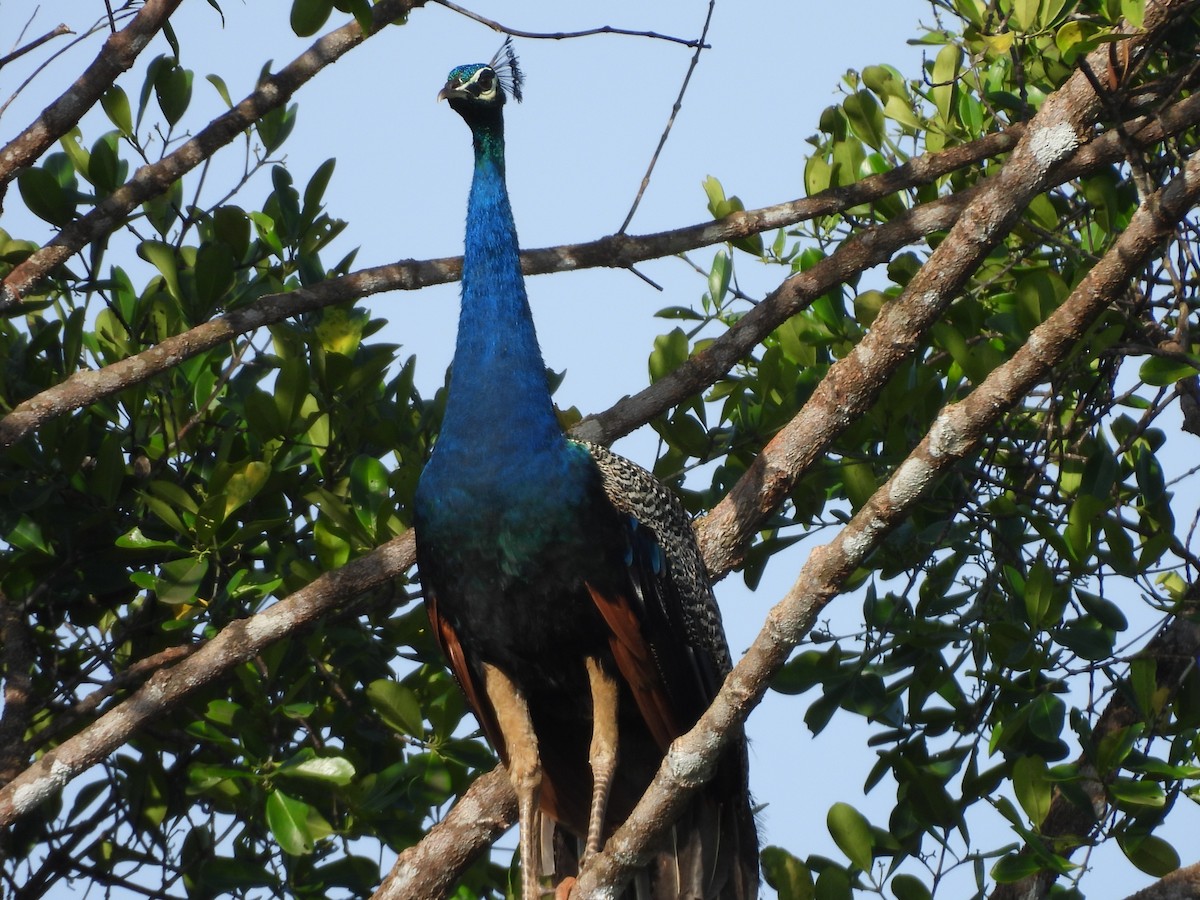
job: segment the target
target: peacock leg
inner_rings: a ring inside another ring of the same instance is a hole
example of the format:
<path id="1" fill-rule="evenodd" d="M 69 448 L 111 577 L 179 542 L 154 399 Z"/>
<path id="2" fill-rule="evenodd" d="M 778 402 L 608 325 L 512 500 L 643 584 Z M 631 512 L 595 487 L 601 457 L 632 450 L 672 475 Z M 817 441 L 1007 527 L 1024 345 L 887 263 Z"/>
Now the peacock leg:
<path id="1" fill-rule="evenodd" d="M 593 731 L 589 759 L 593 780 L 593 786 L 587 839 L 583 859 L 584 863 L 601 849 L 605 813 L 618 756 L 618 685 L 614 678 L 604 670 L 597 658 L 588 657 L 586 663 L 592 695 Z"/>
<path id="2" fill-rule="evenodd" d="M 520 691 L 507 675 L 490 664 L 484 664 L 485 690 L 493 707 L 506 750 L 508 772 L 518 800 L 523 900 L 540 900 L 539 844 L 541 835 L 540 798 L 542 771 L 537 740 L 526 701 Z"/>

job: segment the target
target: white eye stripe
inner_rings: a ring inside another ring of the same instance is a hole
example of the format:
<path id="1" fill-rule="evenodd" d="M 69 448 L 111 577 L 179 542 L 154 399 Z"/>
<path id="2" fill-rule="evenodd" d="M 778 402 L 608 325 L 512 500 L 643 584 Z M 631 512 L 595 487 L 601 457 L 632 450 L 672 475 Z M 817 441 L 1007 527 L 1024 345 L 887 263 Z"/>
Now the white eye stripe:
<path id="1" fill-rule="evenodd" d="M 464 87 L 475 86 L 480 89 L 474 94 L 478 99 L 487 101 L 496 98 L 499 82 L 494 71 L 485 67 L 476 72 L 470 79 Z"/>

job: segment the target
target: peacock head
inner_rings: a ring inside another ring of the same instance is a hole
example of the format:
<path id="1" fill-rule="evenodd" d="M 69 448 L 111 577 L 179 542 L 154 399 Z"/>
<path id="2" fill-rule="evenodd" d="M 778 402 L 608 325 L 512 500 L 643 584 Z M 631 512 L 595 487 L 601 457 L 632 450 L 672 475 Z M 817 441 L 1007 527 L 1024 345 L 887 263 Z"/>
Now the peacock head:
<path id="1" fill-rule="evenodd" d="M 438 93 L 438 100 L 446 99 L 457 112 L 466 116 L 473 111 L 488 109 L 499 109 L 506 101 L 508 94 L 520 103 L 522 96 L 523 75 L 520 68 L 509 37 L 504 43 L 490 63 L 477 63 L 458 66 L 450 72 L 445 87 Z"/>

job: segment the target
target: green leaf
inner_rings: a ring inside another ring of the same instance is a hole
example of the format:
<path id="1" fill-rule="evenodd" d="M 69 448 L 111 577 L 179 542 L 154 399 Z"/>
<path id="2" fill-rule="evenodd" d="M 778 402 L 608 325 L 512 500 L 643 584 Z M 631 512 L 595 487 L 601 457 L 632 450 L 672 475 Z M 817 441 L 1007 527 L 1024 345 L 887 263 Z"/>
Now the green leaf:
<path id="1" fill-rule="evenodd" d="M 1130 835 L 1123 833 L 1117 833 L 1118 844 L 1127 857 L 1137 868 L 1154 877 L 1163 877 L 1178 869 L 1180 865 L 1179 853 L 1166 841 L 1154 835 Z"/>
<path id="2" fill-rule="evenodd" d="M 1030 703 L 1029 727 L 1035 736 L 1046 741 L 1057 741 L 1060 737 L 1065 717 L 1065 706 L 1063 702 L 1056 694 L 1044 693 Z"/>
<path id="3" fill-rule="evenodd" d="M 1167 357 L 1151 356 L 1143 362 L 1139 369 L 1139 378 L 1148 385 L 1155 386 L 1168 386 L 1186 378 L 1196 376 L 1200 371 L 1200 361 L 1185 361 Z"/>
<path id="4" fill-rule="evenodd" d="M 832 168 L 823 156 L 813 155 L 806 162 L 804 172 L 804 181 L 806 193 L 810 197 L 830 187 L 832 176 Z"/>
<path id="5" fill-rule="evenodd" d="M 1166 798 L 1162 785 L 1153 781 L 1118 777 L 1107 785 L 1108 792 L 1119 806 L 1126 808 L 1131 807 L 1160 809 L 1165 806 Z"/>
<path id="6" fill-rule="evenodd" d="M 124 137 L 131 137 L 133 133 L 132 115 L 128 97 L 123 89 L 116 85 L 112 85 L 101 97 L 101 106 L 111 122 Z"/>
<path id="7" fill-rule="evenodd" d="M 142 241 L 137 250 L 139 256 L 153 265 L 161 274 L 172 297 L 177 300 L 182 300 L 182 293 L 180 287 L 176 253 L 173 246 L 159 241 Z"/>
<path id="8" fill-rule="evenodd" d="M 155 78 L 154 88 L 160 108 L 169 125 L 174 126 L 183 116 L 190 102 L 192 92 L 193 72 L 174 64 L 160 68 Z"/>
<path id="9" fill-rule="evenodd" d="M 1038 13 L 1041 0 L 1011 0 L 1012 17 L 1010 21 L 1019 30 L 1025 32 L 1034 30 L 1038 23 Z"/>
<path id="10" fill-rule="evenodd" d="M 1013 767 L 1013 786 L 1018 801 L 1035 828 L 1040 827 L 1049 811 L 1053 790 L 1053 784 L 1049 777 L 1045 761 L 1040 756 L 1025 756 L 1017 759 Z"/>
<path id="11" fill-rule="evenodd" d="M 205 317 L 218 305 L 235 282 L 235 261 L 232 250 L 222 242 L 206 242 L 197 251 L 194 268 L 195 288 L 198 299 L 205 306 Z"/>
<path id="12" fill-rule="evenodd" d="M 119 158 L 117 132 L 110 132 L 97 140 L 93 146 L 88 163 L 87 170 L 88 180 L 104 193 L 111 193 L 123 182 L 129 166 Z"/>
<path id="13" fill-rule="evenodd" d="M 116 547 L 139 550 L 158 549 L 173 549 L 178 550 L 179 546 L 174 542 L 157 540 L 149 538 L 142 532 L 141 528 L 136 526 L 128 532 L 118 537 L 115 542 Z"/>
<path id="14" fill-rule="evenodd" d="M 886 139 L 886 132 L 883 111 L 874 96 L 869 91 L 859 91 L 846 98 L 842 105 L 853 132 L 861 140 L 876 150 L 882 149 Z"/>
<path id="15" fill-rule="evenodd" d="M 205 77 L 214 87 L 228 108 L 233 108 L 233 104 L 229 90 L 225 82 L 220 76 L 214 74 L 210 74 Z"/>
<path id="16" fill-rule="evenodd" d="M 254 498 L 266 483 L 272 471 L 269 464 L 259 461 L 248 461 L 229 477 L 224 487 L 223 493 L 225 498 L 224 515 L 226 519 L 236 510 Z"/>
<path id="17" fill-rule="evenodd" d="M 729 257 L 724 250 L 719 250 L 714 257 L 708 280 L 709 295 L 715 304 L 720 305 L 728 291 L 732 273 L 732 265 Z"/>
<path id="18" fill-rule="evenodd" d="M 832 806 L 827 815 L 827 827 L 836 844 L 855 866 L 865 872 L 869 872 L 873 859 L 874 835 L 867 819 L 853 807 L 848 804 L 839 802 Z"/>
<path id="19" fill-rule="evenodd" d="M 287 765 L 280 768 L 279 774 L 342 786 L 350 784 L 356 774 L 356 770 L 351 762 L 343 757 L 317 757 L 305 760 L 295 765 Z"/>
<path id="20" fill-rule="evenodd" d="M 33 214 L 55 226 L 62 227 L 70 223 L 75 215 L 76 202 L 72 192 L 64 188 L 54 174 L 42 167 L 26 168 L 17 177 L 19 191 L 24 204 Z"/>
<path id="21" fill-rule="evenodd" d="M 667 334 L 657 336 L 654 340 L 654 349 L 649 358 L 649 372 L 652 381 L 657 381 L 675 369 L 688 358 L 689 344 L 687 336 L 681 328 L 676 328 Z"/>
<path id="22" fill-rule="evenodd" d="M 293 31 L 297 36 L 306 37 L 313 35 L 323 26 L 331 14 L 333 7 L 332 0 L 293 0 L 290 16 L 290 24 Z"/>
<path id="23" fill-rule="evenodd" d="M 1096 594 L 1076 588 L 1075 592 L 1077 598 L 1084 609 L 1105 627 L 1119 632 L 1127 629 L 1128 621 L 1124 614 L 1116 604 Z"/>
<path id="24" fill-rule="evenodd" d="M 406 686 L 387 679 L 379 679 L 372 682 L 367 686 L 366 693 L 368 698 L 386 724 L 400 732 L 418 738 L 424 736 L 424 721 L 419 702 L 414 692 Z"/>
<path id="25" fill-rule="evenodd" d="M 1139 29 L 1143 26 L 1145 11 L 1145 0 L 1121 0 L 1121 14 L 1134 29 Z"/>
<path id="26" fill-rule="evenodd" d="M 990 872 L 991 876 L 998 884 L 1013 883 L 1035 874 L 1041 870 L 1042 866 L 1032 855 L 1023 855 L 1015 853 L 1009 853 L 997 861 Z"/>
<path id="27" fill-rule="evenodd" d="M 266 803 L 266 816 L 268 827 L 276 841 L 285 852 L 294 856 L 306 855 L 312 853 L 315 841 L 307 823 L 311 808 L 308 804 L 290 797 L 276 788 L 268 795 Z"/>
<path id="28" fill-rule="evenodd" d="M 164 563 L 160 569 L 156 588 L 159 601 L 169 605 L 181 605 L 191 603 L 196 597 L 210 566 L 208 560 L 189 557 Z"/>
<path id="29" fill-rule="evenodd" d="M 328 515 L 320 514 L 313 525 L 313 535 L 316 545 L 318 560 L 324 570 L 331 571 L 345 565 L 350 558 L 351 548 L 348 533 L 341 525 L 333 521 Z"/>
<path id="30" fill-rule="evenodd" d="M 956 44 L 947 44 L 939 52 L 935 59 L 931 78 L 933 86 L 930 92 L 941 119 L 948 126 L 951 122 L 952 105 L 956 83 L 960 70 L 962 58 L 962 50 Z"/>
<path id="31" fill-rule="evenodd" d="M 918 877 L 908 874 L 899 874 L 892 879 L 891 888 L 893 895 L 899 900 L 929 900 L 932 896 L 926 885 Z"/>
<path id="32" fill-rule="evenodd" d="M 784 849 L 774 846 L 768 846 L 761 851 L 761 862 L 764 876 L 768 884 L 777 891 L 779 900 L 815 900 L 815 889 L 812 874 L 805 863 Z"/>
<path id="33" fill-rule="evenodd" d="M 351 501 L 355 515 L 364 528 L 373 530 L 378 512 L 389 496 L 388 472 L 382 462 L 373 457 L 359 454 L 351 465 L 350 478 Z"/>
<path id="34" fill-rule="evenodd" d="M 1157 679 L 1157 663 L 1152 657 L 1142 657 L 1134 658 L 1130 665 L 1130 680 L 1135 702 L 1141 715 L 1148 721 L 1154 720 L 1162 705 L 1158 702 L 1159 690 Z"/>

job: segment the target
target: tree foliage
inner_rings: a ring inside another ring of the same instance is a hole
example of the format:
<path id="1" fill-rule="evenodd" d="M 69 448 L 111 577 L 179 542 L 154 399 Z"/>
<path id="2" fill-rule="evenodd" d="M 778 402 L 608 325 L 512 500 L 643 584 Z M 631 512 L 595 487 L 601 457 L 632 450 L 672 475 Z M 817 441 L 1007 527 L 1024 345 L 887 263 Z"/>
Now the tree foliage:
<path id="1" fill-rule="evenodd" d="M 718 734 L 768 689 L 787 695 L 817 742 L 839 716 L 869 720 L 876 763 L 862 774 L 869 791 L 894 793 L 886 819 L 872 820 L 847 801 L 813 813 L 843 856 L 832 860 L 801 846 L 764 848 L 764 873 L 781 898 L 961 895 L 963 882 L 992 897 L 1105 894 L 1086 877 L 1090 848 L 1115 842 L 1132 866 L 1157 878 L 1195 863 L 1161 835 L 1173 809 L 1200 798 L 1195 469 L 1184 454 L 1200 432 L 1195 237 L 1198 3 L 1179 0 L 933 0 L 922 72 L 875 65 L 849 73 L 804 153 L 805 198 L 749 212 L 715 177 L 704 185 L 713 222 L 643 238 L 622 236 L 525 259 L 531 271 L 632 262 L 716 244 L 696 302 L 675 300 L 649 353 L 651 385 L 606 412 L 563 419 L 588 438 L 608 440 L 649 423 L 663 440 L 655 469 L 699 514 L 702 543 L 715 578 L 736 568 L 752 587 L 782 550 L 803 541 L 813 554 L 700 729 Z M 335 160 L 301 173 L 279 162 L 299 109 L 291 95 L 388 22 L 406 23 L 411 4 L 294 0 L 289 27 L 304 37 L 341 22 L 240 101 L 217 75 L 185 69 L 170 17 L 178 3 L 152 1 L 119 9 L 82 92 L 66 93 L 0 154 L 0 196 L 53 227 L 52 242 L 0 229 L 0 668 L 5 690 L 0 726 L 0 876 L 13 897 L 40 897 L 69 882 L 149 896 L 504 896 L 510 873 L 481 850 L 513 817 L 495 762 L 430 641 L 411 571 L 410 497 L 440 421 L 441 400 L 414 387 L 415 359 L 376 337 L 384 322 L 356 303 L 372 292 L 451 281 L 457 268 L 444 260 L 355 271 L 353 253 L 333 262 L 330 245 L 344 228 L 328 190 Z M 666 773 L 591 873 L 618 879 L 682 789 Z M 203 162 L 237 144 L 248 162 L 233 184 L 205 184 Z M 188 119 L 193 94 L 206 78 L 229 110 L 208 125 Z M 778 287 L 761 299 L 741 290 L 737 270 L 751 262 L 777 273 Z M 456 797 L 472 812 L 441 822 L 456 852 L 422 839 Z M 162 30 L 174 52 L 141 61 L 133 37 Z M 813 627 L 828 604 L 860 611 L 844 631 Z M 976 824 L 998 813 L 1008 831 L 999 839 Z"/>

